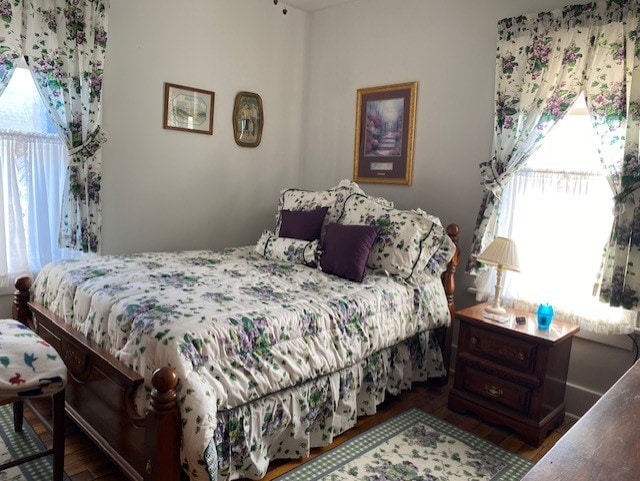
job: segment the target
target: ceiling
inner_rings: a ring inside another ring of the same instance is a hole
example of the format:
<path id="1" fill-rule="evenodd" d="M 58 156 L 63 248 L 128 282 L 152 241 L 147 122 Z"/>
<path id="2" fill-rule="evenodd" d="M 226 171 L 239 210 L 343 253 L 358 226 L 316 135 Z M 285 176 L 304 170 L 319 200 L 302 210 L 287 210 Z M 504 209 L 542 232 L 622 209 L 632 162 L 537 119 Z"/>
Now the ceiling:
<path id="1" fill-rule="evenodd" d="M 280 2 L 292 7 L 301 10 L 308 12 L 312 12 L 320 10 L 341 4 L 345 3 L 353 0 L 280 0 Z"/>

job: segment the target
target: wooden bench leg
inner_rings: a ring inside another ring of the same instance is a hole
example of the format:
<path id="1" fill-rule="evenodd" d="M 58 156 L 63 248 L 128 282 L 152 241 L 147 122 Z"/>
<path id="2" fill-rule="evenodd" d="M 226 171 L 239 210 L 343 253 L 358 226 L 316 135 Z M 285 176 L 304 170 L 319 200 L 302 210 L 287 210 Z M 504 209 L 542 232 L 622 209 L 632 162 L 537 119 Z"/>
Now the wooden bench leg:
<path id="1" fill-rule="evenodd" d="M 65 436 L 65 391 L 63 390 L 53 396 L 52 428 L 53 432 L 53 481 L 62 481 L 64 473 L 64 458 Z"/>
<path id="2" fill-rule="evenodd" d="M 17 401 L 12 404 L 13 413 L 14 431 L 17 432 L 22 432 L 23 427 L 24 409 L 24 405 L 22 401 Z"/>

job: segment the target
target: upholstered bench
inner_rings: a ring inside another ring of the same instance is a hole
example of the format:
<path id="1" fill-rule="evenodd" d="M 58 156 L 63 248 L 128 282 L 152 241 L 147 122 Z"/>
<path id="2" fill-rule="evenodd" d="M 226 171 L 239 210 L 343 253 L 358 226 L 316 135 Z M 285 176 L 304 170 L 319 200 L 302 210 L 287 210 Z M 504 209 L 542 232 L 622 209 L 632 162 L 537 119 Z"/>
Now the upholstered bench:
<path id="1" fill-rule="evenodd" d="M 0 405 L 13 404 L 14 428 L 16 432 L 22 431 L 23 419 L 23 401 L 36 398 L 51 397 L 53 418 L 52 426 L 53 444 L 51 449 L 10 461 L 0 465 L 0 471 L 52 454 L 53 458 L 53 480 L 62 481 L 64 469 L 64 411 L 65 397 L 64 390 L 67 380 L 67 370 L 56 350 L 27 327 L 18 321 L 7 319 L 0 319 Z"/>

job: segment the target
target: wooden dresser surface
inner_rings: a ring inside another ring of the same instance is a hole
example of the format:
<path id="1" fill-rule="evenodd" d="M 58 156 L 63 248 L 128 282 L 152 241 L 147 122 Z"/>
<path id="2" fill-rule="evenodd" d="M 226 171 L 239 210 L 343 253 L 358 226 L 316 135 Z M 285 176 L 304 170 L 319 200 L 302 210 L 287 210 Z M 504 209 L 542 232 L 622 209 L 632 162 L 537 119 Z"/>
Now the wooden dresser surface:
<path id="1" fill-rule="evenodd" d="M 637 481 L 640 477 L 640 361 L 636 363 L 555 445 L 521 481 L 549 481 L 598 480 Z"/>

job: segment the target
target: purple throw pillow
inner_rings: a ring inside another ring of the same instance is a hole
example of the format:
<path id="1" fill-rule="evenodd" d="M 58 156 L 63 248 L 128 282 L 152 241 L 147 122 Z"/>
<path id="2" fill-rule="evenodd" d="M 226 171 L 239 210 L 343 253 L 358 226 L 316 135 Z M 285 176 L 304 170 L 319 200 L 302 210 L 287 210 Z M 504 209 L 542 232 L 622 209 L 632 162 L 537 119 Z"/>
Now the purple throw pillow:
<path id="1" fill-rule="evenodd" d="M 331 223 L 327 226 L 323 244 L 323 252 L 320 259 L 320 266 L 323 272 L 336 275 L 357 282 L 362 282 L 365 274 L 366 264 L 371 250 L 377 238 L 381 227 L 364 225 L 346 225 Z"/>
<path id="2" fill-rule="evenodd" d="M 282 237 L 312 241 L 320 238 L 324 219 L 329 207 L 322 207 L 313 210 L 301 211 L 281 210 L 281 224 L 278 236 Z"/>

